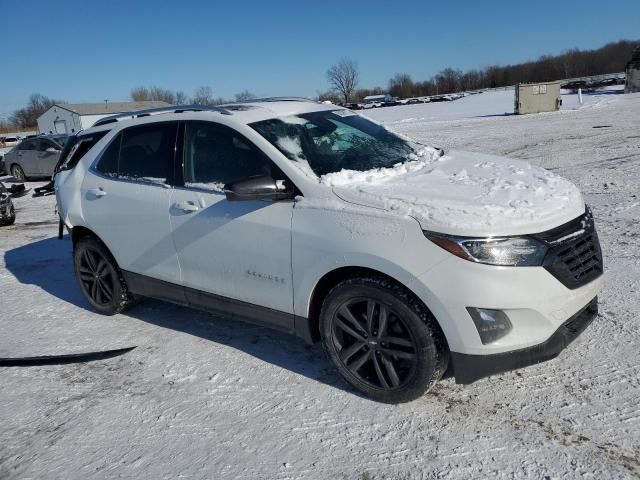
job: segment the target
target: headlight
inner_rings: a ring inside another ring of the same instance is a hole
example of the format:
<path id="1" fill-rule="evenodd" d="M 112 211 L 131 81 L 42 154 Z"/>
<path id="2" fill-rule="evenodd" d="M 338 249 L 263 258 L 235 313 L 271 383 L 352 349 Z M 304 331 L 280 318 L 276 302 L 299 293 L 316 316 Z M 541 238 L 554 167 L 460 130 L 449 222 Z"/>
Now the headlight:
<path id="1" fill-rule="evenodd" d="M 481 238 L 459 237 L 429 232 L 424 232 L 425 236 L 430 240 L 451 253 L 463 259 L 479 263 L 502 266 L 541 266 L 547 251 L 548 247 L 540 241 L 527 237 L 507 237 Z"/>

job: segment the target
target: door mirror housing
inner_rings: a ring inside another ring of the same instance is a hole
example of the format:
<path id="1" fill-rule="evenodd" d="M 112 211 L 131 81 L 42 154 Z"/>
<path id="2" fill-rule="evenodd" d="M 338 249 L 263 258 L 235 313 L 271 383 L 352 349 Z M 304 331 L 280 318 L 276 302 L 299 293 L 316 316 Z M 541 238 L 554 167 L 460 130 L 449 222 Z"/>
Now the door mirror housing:
<path id="1" fill-rule="evenodd" d="M 290 199 L 294 196 L 293 190 L 288 186 L 286 180 L 275 180 L 270 176 L 258 176 L 233 182 L 225 185 L 224 190 L 227 200 L 232 201 L 255 200 L 273 200 L 271 201 Z"/>

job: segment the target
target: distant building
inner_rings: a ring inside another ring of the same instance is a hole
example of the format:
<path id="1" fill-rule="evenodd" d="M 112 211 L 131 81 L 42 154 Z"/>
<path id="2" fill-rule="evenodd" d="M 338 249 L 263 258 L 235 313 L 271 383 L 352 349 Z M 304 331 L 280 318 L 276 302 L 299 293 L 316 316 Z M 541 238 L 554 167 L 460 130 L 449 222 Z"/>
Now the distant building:
<path id="1" fill-rule="evenodd" d="M 515 114 L 525 114 L 555 111 L 559 110 L 562 103 L 560 92 L 560 82 L 543 82 L 545 83 L 527 84 L 518 84 L 515 88 Z"/>
<path id="2" fill-rule="evenodd" d="M 41 115 L 37 121 L 39 133 L 54 134 L 72 134 L 90 127 L 101 118 L 120 113 L 150 109 L 162 107 L 169 105 L 168 103 L 161 101 L 142 101 L 138 102 L 112 102 L 77 104 L 58 104 L 54 105 Z"/>
<path id="3" fill-rule="evenodd" d="M 633 52 L 631 61 L 628 63 L 626 71 L 626 76 L 625 93 L 633 93 L 640 92 L 640 46 L 637 46 Z"/>

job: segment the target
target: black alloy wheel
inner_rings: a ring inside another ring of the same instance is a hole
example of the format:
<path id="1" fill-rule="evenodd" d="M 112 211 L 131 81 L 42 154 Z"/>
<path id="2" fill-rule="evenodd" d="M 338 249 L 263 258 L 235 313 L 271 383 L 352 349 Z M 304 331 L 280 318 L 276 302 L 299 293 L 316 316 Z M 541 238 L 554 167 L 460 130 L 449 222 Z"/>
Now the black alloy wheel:
<path id="1" fill-rule="evenodd" d="M 98 252 L 89 248 L 85 248 L 80 258 L 80 262 L 78 268 L 79 277 L 86 295 L 94 302 L 99 305 L 105 305 L 110 303 L 114 297 L 114 285 L 116 280 L 113 275 L 112 270 L 108 268 L 108 261 Z"/>
<path id="2" fill-rule="evenodd" d="M 124 280 L 116 262 L 106 247 L 94 237 L 86 236 L 78 240 L 74 246 L 74 264 L 76 276 L 85 297 L 98 313 L 109 315 L 113 315 L 120 312 L 130 305 L 134 299 L 128 291 Z"/>
<path id="3" fill-rule="evenodd" d="M 416 349 L 418 348 L 411 332 L 398 313 L 376 299 L 360 297 L 348 300 L 335 312 L 332 324 L 333 341 L 343 365 L 358 379 L 372 387 L 387 390 L 399 388 L 405 384 L 415 370 L 417 359 Z"/>
<path id="4" fill-rule="evenodd" d="M 346 381 L 369 398 L 386 403 L 399 403 L 414 400 L 425 394 L 442 376 L 448 364 L 448 350 L 445 338 L 430 311 L 410 291 L 387 277 L 367 276 L 349 278 L 337 284 L 327 295 L 322 304 L 319 320 L 320 334 L 326 354 Z"/>

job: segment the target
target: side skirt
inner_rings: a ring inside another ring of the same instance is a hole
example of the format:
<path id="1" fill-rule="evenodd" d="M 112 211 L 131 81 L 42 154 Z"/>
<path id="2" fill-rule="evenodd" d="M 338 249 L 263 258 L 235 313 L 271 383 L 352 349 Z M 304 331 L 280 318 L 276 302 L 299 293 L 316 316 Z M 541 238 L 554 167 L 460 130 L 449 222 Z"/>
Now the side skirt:
<path id="1" fill-rule="evenodd" d="M 212 313 L 227 315 L 240 320 L 279 330 L 299 337 L 312 344 L 312 336 L 308 319 L 293 314 L 194 289 L 186 287 L 132 272 L 122 271 L 126 283 L 131 293 L 141 296 L 148 297 L 181 305 Z"/>

